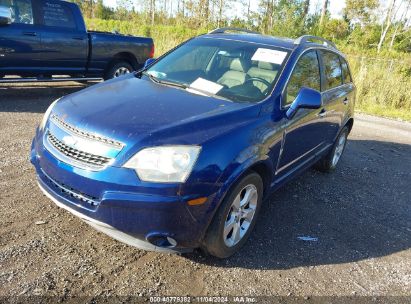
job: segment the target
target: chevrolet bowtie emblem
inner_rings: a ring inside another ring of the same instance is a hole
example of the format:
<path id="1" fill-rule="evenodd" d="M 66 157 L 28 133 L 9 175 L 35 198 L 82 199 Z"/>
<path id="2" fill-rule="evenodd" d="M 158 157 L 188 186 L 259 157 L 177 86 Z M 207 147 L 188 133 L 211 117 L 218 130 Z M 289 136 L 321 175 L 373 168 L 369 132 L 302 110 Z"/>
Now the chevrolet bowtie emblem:
<path id="1" fill-rule="evenodd" d="M 78 140 L 75 138 L 71 136 L 64 136 L 62 140 L 64 144 L 71 146 L 75 146 L 77 144 Z"/>

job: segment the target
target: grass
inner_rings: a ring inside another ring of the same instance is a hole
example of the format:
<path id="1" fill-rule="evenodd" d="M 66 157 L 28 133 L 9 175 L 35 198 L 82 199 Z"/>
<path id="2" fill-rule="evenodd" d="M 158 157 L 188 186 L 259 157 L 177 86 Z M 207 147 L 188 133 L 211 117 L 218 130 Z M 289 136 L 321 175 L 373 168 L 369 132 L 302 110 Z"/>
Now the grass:
<path id="1" fill-rule="evenodd" d="M 361 58 L 357 56 L 348 56 L 353 74 L 355 83 L 357 87 L 357 91 L 356 110 L 374 115 L 411 121 L 411 62 L 408 60 L 397 60 L 374 58 Z"/>
<path id="2" fill-rule="evenodd" d="M 406 121 L 411 121 L 411 111 L 407 110 L 398 109 L 390 107 L 386 107 L 382 105 L 365 103 L 360 103 L 362 104 L 357 104 L 356 108 L 356 112 L 368 114 L 383 117 L 399 120 Z"/>
<path id="3" fill-rule="evenodd" d="M 356 110 L 362 112 L 375 115 L 411 121 L 411 54 L 393 54 L 390 59 L 386 53 L 379 57 L 365 50 L 360 50 L 344 45 L 339 45 L 342 51 L 347 53 L 357 90 Z M 153 38 L 155 42 L 157 57 L 182 42 L 190 38 L 208 32 L 207 28 L 190 28 L 183 26 L 172 26 L 160 25 L 150 26 L 141 24 L 141 20 L 120 21 L 114 20 L 86 19 L 89 30 L 110 31 L 116 30 L 123 34 L 127 34 L 145 36 L 149 36 Z"/>

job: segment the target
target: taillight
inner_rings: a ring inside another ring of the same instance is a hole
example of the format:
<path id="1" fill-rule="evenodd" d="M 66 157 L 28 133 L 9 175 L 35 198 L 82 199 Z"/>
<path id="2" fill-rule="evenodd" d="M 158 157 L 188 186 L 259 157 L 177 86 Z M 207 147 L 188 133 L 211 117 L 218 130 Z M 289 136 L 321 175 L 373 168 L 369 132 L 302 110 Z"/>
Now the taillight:
<path id="1" fill-rule="evenodd" d="M 150 51 L 149 56 L 149 58 L 153 58 L 154 56 L 155 51 L 155 47 L 154 44 L 153 44 Z"/>

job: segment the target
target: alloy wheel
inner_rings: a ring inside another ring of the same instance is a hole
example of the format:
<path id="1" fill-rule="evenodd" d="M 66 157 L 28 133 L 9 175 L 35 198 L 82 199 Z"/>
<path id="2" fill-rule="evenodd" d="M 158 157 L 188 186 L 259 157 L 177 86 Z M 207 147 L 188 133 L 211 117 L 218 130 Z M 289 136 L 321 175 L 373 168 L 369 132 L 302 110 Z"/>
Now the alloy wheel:
<path id="1" fill-rule="evenodd" d="M 224 225 L 223 235 L 224 241 L 227 247 L 232 247 L 236 245 L 244 236 L 247 232 L 254 218 L 257 206 L 258 200 L 258 193 L 257 189 L 253 184 L 249 184 L 242 189 L 235 198 L 232 203 Z"/>
<path id="2" fill-rule="evenodd" d="M 114 73 L 114 78 L 130 73 L 130 70 L 128 68 L 124 67 L 121 67 L 117 69 Z"/>
<path id="3" fill-rule="evenodd" d="M 336 166 L 341 157 L 342 154 L 345 146 L 346 140 L 346 132 L 339 137 L 337 145 L 335 149 L 332 161 L 332 165 L 335 166 Z"/>

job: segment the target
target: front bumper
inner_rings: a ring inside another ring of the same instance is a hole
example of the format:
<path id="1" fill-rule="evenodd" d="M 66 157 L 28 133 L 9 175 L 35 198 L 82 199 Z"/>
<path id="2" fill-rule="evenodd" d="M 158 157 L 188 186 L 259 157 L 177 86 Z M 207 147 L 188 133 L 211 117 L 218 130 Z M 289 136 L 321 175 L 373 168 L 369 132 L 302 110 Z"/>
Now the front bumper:
<path id="1" fill-rule="evenodd" d="M 107 167 L 104 171 L 94 172 L 73 167 L 55 158 L 42 144 L 41 137 L 38 133 L 33 142 L 31 153 L 31 161 L 35 167 L 39 186 L 46 196 L 59 206 L 67 210 L 96 229 L 120 241 L 145 250 L 152 250 L 166 252 L 185 252 L 200 246 L 202 237 L 206 229 L 207 217 L 210 213 L 205 212 L 204 217 L 199 220 L 199 209 L 192 213 L 184 198 L 180 196 L 178 187 L 174 185 L 146 185 L 138 180 L 134 171 L 129 169 L 113 167 Z M 158 236 L 169 237 L 177 242 L 176 246 L 159 247 L 148 241 Z M 203 207 L 194 207 L 210 211 L 207 206 L 213 200 L 211 195 Z"/>
<path id="2" fill-rule="evenodd" d="M 147 241 L 139 239 L 121 231 L 105 223 L 96 220 L 68 207 L 63 203 L 55 198 L 49 191 L 39 179 L 38 183 L 39 187 L 46 196 L 50 199 L 58 206 L 68 211 L 75 216 L 79 218 L 97 230 L 119 241 L 138 248 L 143 250 L 163 252 L 170 253 L 179 253 L 183 252 L 190 251 L 190 249 L 175 248 L 177 249 L 156 246 L 152 244 Z"/>

